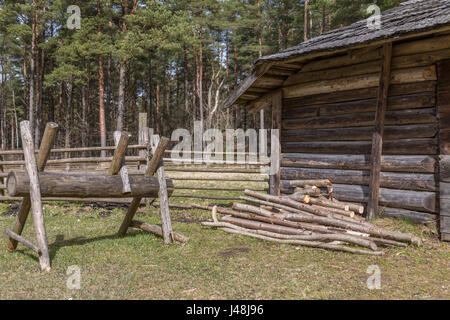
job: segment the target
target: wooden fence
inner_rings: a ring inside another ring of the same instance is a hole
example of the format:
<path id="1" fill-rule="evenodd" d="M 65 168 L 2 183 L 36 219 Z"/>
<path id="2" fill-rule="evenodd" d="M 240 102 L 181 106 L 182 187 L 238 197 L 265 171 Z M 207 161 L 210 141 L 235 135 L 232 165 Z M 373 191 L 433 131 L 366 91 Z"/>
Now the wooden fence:
<path id="1" fill-rule="evenodd" d="M 208 200 L 239 200 L 237 193 L 243 192 L 247 186 L 251 185 L 253 190 L 268 191 L 269 177 L 267 173 L 269 162 L 259 160 L 251 162 L 247 160 L 257 155 L 247 153 L 234 155 L 242 157 L 248 161 L 236 161 L 232 163 L 225 161 L 204 160 L 199 164 L 194 164 L 194 158 L 200 154 L 205 155 L 201 152 L 185 152 L 180 155 L 185 156 L 191 160 L 184 158 L 182 160 L 171 157 L 172 153 L 177 151 L 168 150 L 164 162 L 168 178 L 174 179 L 175 191 L 171 198 L 201 199 Z M 47 172 L 65 171 L 76 172 L 88 171 L 100 174 L 106 173 L 115 147 L 100 147 L 66 148 L 52 149 L 46 168 Z M 21 199 L 8 196 L 6 188 L 6 179 L 10 171 L 24 171 L 23 150 L 0 151 L 0 201 L 17 201 Z M 148 160 L 148 143 L 143 144 L 130 145 L 126 161 L 130 176 L 143 174 Z M 83 202 L 98 202 L 129 203 L 130 199 L 57 198 L 46 198 L 42 200 L 52 200 Z M 178 203 L 172 206 L 184 208 L 189 206 Z M 223 152 L 213 154 L 224 157 L 229 154 Z M 145 142 L 146 133 L 143 140 L 140 133 L 140 142 Z M 152 130 L 145 127 L 141 130 Z"/>

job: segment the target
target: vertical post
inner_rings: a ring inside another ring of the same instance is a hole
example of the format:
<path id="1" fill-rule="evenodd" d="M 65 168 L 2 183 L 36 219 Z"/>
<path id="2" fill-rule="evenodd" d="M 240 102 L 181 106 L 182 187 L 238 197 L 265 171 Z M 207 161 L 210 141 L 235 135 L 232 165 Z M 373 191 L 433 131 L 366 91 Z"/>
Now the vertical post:
<path id="1" fill-rule="evenodd" d="M 138 144 L 141 145 L 147 145 L 149 142 L 149 129 L 147 126 L 147 113 L 139 113 L 139 121 Z M 139 152 L 139 156 L 142 157 L 146 157 L 147 155 L 146 150 L 140 150 Z M 138 170 L 139 168 L 139 170 L 143 169 L 144 165 L 143 163 L 139 162 Z"/>
<path id="2" fill-rule="evenodd" d="M 117 175 L 119 172 L 122 179 L 123 187 L 123 194 L 131 193 L 131 188 L 129 180 L 128 172 L 127 168 L 125 164 L 125 158 L 126 152 L 131 135 L 127 132 L 114 131 L 114 140 L 116 147 L 109 171 L 109 175 Z"/>
<path id="3" fill-rule="evenodd" d="M 41 143 L 40 149 L 37 156 L 37 168 L 39 172 L 43 171 L 50 155 L 51 149 L 54 143 L 58 127 L 56 123 L 51 122 L 47 123 Z M 21 202 L 18 214 L 12 230 L 15 234 L 21 235 L 27 219 L 31 205 L 31 201 L 29 196 L 23 198 L 22 202 Z M 15 239 L 9 238 L 8 251 L 14 251 L 17 247 L 17 242 Z"/>
<path id="4" fill-rule="evenodd" d="M 440 225 L 439 223 L 441 240 L 444 241 L 450 241 L 450 155 L 440 155 L 439 189 L 440 207 L 440 213 L 439 211 L 440 219 Z"/>
<path id="5" fill-rule="evenodd" d="M 392 48 L 392 44 L 391 42 L 384 45 L 383 49 L 382 66 L 380 77 L 378 92 L 375 122 L 375 129 L 372 140 L 372 145 L 370 165 L 369 197 L 368 198 L 367 220 L 371 220 L 376 218 L 378 214 L 378 205 L 380 188 L 381 161 L 383 141 L 385 113 L 386 113 L 391 74 Z"/>
<path id="6" fill-rule="evenodd" d="M 22 141 L 24 152 L 25 164 L 30 182 L 30 192 L 31 206 L 35 231 L 38 245 L 41 252 L 39 258 L 41 269 L 42 270 L 50 271 L 50 259 L 48 251 L 48 245 L 43 212 L 40 189 L 37 164 L 34 152 L 33 141 L 29 121 L 24 121 L 20 122 Z"/>
<path id="7" fill-rule="evenodd" d="M 169 142 L 169 139 L 163 137 L 160 142 L 156 149 L 153 153 L 153 156 L 151 160 L 146 169 L 145 176 L 153 176 L 158 168 L 162 160 L 167 146 Z M 118 236 L 124 235 L 127 231 L 138 208 L 141 202 L 142 198 L 138 197 L 133 198 L 132 202 L 129 207 L 122 223 L 120 227 L 118 232 Z"/>
<path id="8" fill-rule="evenodd" d="M 439 223 L 441 240 L 446 241 L 450 241 L 450 60 L 439 61 L 437 68 L 438 75 L 437 94 L 437 107 L 439 122 L 439 153 L 440 162 L 439 179 L 440 219 L 440 225 Z"/>
<path id="9" fill-rule="evenodd" d="M 4 169 L 2 164 L 0 164 L 0 173 L 4 173 Z M 1 178 L 0 179 L 0 184 L 5 184 L 5 180 L 6 181 L 3 177 Z M 0 196 L 2 196 L 6 193 L 4 193 L 4 189 L 0 189 Z M 0 162 L 3 161 L 3 155 L 0 155 Z"/>
<path id="10" fill-rule="evenodd" d="M 157 168 L 156 173 L 158 178 L 159 186 L 159 197 L 162 227 L 164 241 L 167 245 L 173 242 L 172 235 L 173 231 L 172 227 L 169 207 L 169 203 L 166 183 L 165 172 L 163 161 L 164 151 L 162 155 Z M 162 139 L 157 135 L 153 135 L 151 138 L 151 144 L 156 152 L 158 145 L 162 142 L 167 146 L 169 142 L 169 138 L 162 137 Z"/>
<path id="11" fill-rule="evenodd" d="M 272 120 L 271 143 L 271 164 L 269 182 L 269 186 L 270 194 L 275 195 L 281 195 L 281 170 L 280 166 L 281 158 L 280 132 L 281 128 L 282 97 L 282 91 L 278 90 L 272 97 Z"/>

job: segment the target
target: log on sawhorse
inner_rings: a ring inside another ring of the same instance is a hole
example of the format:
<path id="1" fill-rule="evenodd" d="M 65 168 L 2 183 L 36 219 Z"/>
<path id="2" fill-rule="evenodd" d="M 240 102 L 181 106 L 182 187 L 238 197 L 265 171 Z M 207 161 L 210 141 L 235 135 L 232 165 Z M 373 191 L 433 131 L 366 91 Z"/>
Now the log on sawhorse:
<path id="1" fill-rule="evenodd" d="M 145 176 L 152 176 L 156 173 L 157 175 L 160 189 L 159 191 L 162 235 L 165 243 L 168 244 L 174 242 L 175 238 L 173 232 L 171 221 L 169 208 L 167 186 L 165 176 L 165 172 L 163 163 L 163 159 L 165 151 L 169 142 L 169 139 L 165 137 L 160 138 L 158 135 L 151 135 L 151 149 L 152 157 L 146 168 Z M 136 227 L 140 224 L 133 219 L 138 209 L 142 199 L 141 197 L 134 197 L 121 226 L 118 232 L 118 236 L 123 236 L 127 231 L 129 227 Z M 143 229 L 143 230 L 151 232 L 148 227 L 147 230 Z M 158 235 L 160 233 L 152 232 Z"/>
<path id="2" fill-rule="evenodd" d="M 50 271 L 51 267 L 42 205 L 42 191 L 58 196 L 58 192 L 67 195 L 78 195 L 82 193 L 87 195 L 90 187 L 86 181 L 90 181 L 91 185 L 98 186 L 99 181 L 110 181 L 111 188 L 97 195 L 101 196 L 124 197 L 134 196 L 133 200 L 121 228 L 125 234 L 129 226 L 156 234 L 164 238 L 166 244 L 174 241 L 187 242 L 189 239 L 172 231 L 168 201 L 168 197 L 173 190 L 173 182 L 165 179 L 164 168 L 162 160 L 165 149 L 168 143 L 168 139 L 164 138 L 159 143 L 159 136 L 153 136 L 153 158 L 148 165 L 145 177 L 133 177 L 130 181 L 124 159 L 129 139 L 131 135 L 125 132 L 115 132 L 116 147 L 109 171 L 109 176 L 91 175 L 78 175 L 70 176 L 71 180 L 78 183 L 63 183 L 61 177 L 64 173 L 41 174 L 43 190 L 41 190 L 40 176 L 39 172 L 43 170 L 48 159 L 55 137 L 58 126 L 54 123 L 47 124 L 37 159 L 34 154 L 33 141 L 28 120 L 20 123 L 27 175 L 19 173 L 13 173 L 8 176 L 8 187 L 24 197 L 13 230 L 6 229 L 5 232 L 9 237 L 8 251 L 15 251 L 18 242 L 38 253 L 40 265 L 42 270 Z M 159 196 L 162 222 L 162 227 L 132 220 L 142 197 Z M 21 236 L 30 208 L 32 209 L 34 227 L 36 234 L 37 244 L 32 243 Z M 52 177 L 58 180 L 52 188 Z M 157 172 L 157 178 L 152 177 Z M 120 177 L 114 177 L 120 174 Z"/>
<path id="3" fill-rule="evenodd" d="M 20 207 L 19 212 L 12 230 L 5 231 L 9 236 L 8 251 L 14 251 L 17 247 L 18 240 L 38 253 L 41 270 L 50 271 L 50 259 L 48 251 L 48 245 L 44 221 L 38 172 L 44 170 L 47 161 L 49 157 L 51 148 L 54 142 L 58 125 L 54 123 L 47 123 L 44 134 L 38 154 L 37 161 L 35 156 L 31 131 L 29 121 L 22 121 L 20 124 L 22 141 L 25 161 L 25 165 L 29 180 L 30 188 L 28 196 L 23 197 Z M 36 235 L 37 245 L 35 245 L 20 236 L 22 232 L 28 216 L 31 207 L 33 218 L 33 222 Z"/>

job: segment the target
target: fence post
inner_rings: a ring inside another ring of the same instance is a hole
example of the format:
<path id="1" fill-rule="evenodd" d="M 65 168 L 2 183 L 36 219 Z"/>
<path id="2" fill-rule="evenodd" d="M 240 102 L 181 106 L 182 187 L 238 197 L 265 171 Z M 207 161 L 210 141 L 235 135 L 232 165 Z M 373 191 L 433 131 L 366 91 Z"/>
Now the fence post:
<path id="1" fill-rule="evenodd" d="M 277 131 L 271 132 L 271 165 L 270 180 L 269 184 L 270 194 L 279 196 L 281 192 L 280 165 L 281 159 L 280 136 L 279 132 L 281 128 L 281 122 L 282 100 L 282 92 L 278 91 L 272 98 L 272 129 Z"/>
<path id="2" fill-rule="evenodd" d="M 4 196 L 5 195 L 4 190 L 5 189 L 0 189 L 0 196 Z M 0 164 L 0 173 L 3 173 L 4 171 L 3 166 L 4 165 Z M 0 184 L 5 184 L 5 180 L 6 181 L 3 177 L 1 178 L 0 179 Z M 0 155 L 0 161 L 3 161 L 3 157 L 4 156 Z"/>
<path id="3" fill-rule="evenodd" d="M 147 126 L 147 121 L 148 121 L 147 117 L 147 113 L 139 113 L 139 118 L 138 139 L 138 144 L 141 145 L 147 145 L 149 142 L 149 130 Z M 147 157 L 147 151 L 142 149 L 140 150 L 139 151 L 139 156 L 142 157 Z M 142 162 L 139 162 L 138 170 L 139 168 L 139 170 L 143 169 L 143 165 L 144 166 Z"/>

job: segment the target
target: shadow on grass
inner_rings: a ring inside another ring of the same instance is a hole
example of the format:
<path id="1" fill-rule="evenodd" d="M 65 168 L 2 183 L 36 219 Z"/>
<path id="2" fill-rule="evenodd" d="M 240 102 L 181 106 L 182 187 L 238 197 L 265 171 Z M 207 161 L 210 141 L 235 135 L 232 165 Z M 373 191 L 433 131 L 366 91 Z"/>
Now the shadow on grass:
<path id="1" fill-rule="evenodd" d="M 56 254 L 60 249 L 65 247 L 80 246 L 90 243 L 99 241 L 115 239 L 117 240 L 123 238 L 130 238 L 135 237 L 141 234 L 152 235 L 144 232 L 136 231 L 130 231 L 125 235 L 120 237 L 115 234 L 99 236 L 90 238 L 84 237 L 78 237 L 65 240 L 63 235 L 57 235 L 54 242 L 48 246 L 49 250 L 49 255 L 52 262 Z M 13 251 L 15 252 L 20 253 L 38 262 L 39 262 L 38 255 L 31 253 L 33 251 L 26 249 L 21 249 Z"/>

